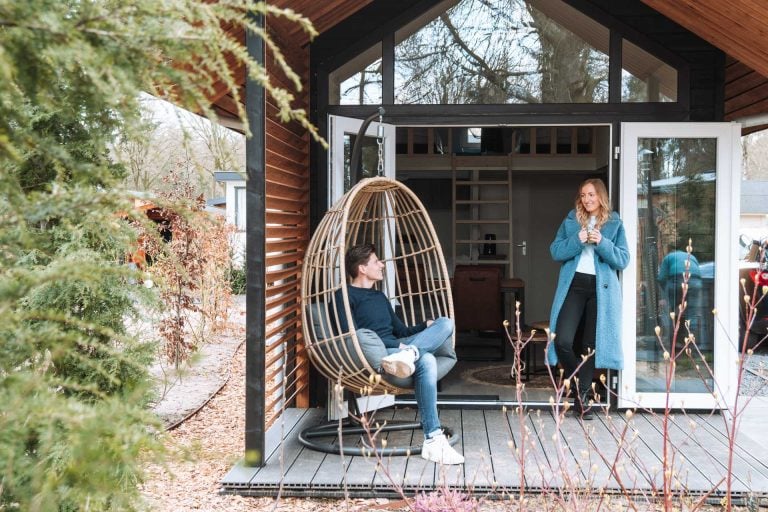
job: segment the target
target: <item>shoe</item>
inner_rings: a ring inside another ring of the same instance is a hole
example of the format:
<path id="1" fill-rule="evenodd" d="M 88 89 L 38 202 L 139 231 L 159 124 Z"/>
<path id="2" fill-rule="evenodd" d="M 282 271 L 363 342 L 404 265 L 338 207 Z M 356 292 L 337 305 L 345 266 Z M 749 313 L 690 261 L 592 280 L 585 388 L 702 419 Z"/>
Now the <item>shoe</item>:
<path id="1" fill-rule="evenodd" d="M 464 463 L 464 457 L 455 450 L 449 443 L 444 434 L 440 434 L 425 441 L 422 448 L 421 455 L 426 460 L 446 465 L 455 465 Z"/>
<path id="2" fill-rule="evenodd" d="M 590 405 L 584 406 L 584 401 L 586 401 L 586 397 L 585 399 L 575 399 L 572 409 L 572 413 L 574 417 L 585 421 L 589 421 L 594 419 L 594 414 Z"/>
<path id="3" fill-rule="evenodd" d="M 404 349 L 387 356 L 382 359 L 381 363 L 383 370 L 387 373 L 399 378 L 406 378 L 412 375 L 415 370 L 415 351 L 410 349 Z"/>

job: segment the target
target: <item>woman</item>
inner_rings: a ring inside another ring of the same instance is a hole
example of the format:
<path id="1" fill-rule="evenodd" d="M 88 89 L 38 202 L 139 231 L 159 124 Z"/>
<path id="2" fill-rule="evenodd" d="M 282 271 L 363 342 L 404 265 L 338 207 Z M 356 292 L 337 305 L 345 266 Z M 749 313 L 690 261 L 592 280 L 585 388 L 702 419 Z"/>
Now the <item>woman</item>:
<path id="1" fill-rule="evenodd" d="M 550 318 L 550 326 L 554 326 L 554 342 L 548 354 L 550 365 L 562 364 L 565 378 L 577 378 L 574 414 L 584 419 L 593 418 L 589 406 L 589 393 L 595 367 L 621 369 L 623 361 L 620 339 L 620 290 L 617 272 L 627 267 L 629 260 L 629 253 L 623 224 L 618 215 L 611 210 L 606 188 L 601 179 L 588 179 L 580 185 L 574 208 L 563 221 L 550 248 L 553 259 L 562 263 Z M 582 340 L 576 340 L 578 327 L 583 323 Z M 595 351 L 583 361 L 581 356 Z"/>

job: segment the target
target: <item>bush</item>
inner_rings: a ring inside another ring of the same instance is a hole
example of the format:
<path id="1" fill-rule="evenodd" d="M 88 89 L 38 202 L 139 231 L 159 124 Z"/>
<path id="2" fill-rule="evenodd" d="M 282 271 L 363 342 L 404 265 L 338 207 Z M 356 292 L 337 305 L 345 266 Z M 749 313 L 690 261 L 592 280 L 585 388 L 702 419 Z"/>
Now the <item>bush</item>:
<path id="1" fill-rule="evenodd" d="M 238 295 L 242 295 L 246 293 L 246 279 L 247 275 L 246 270 L 244 266 L 238 266 L 240 267 L 231 266 L 229 273 L 229 281 L 231 288 L 233 294 Z"/>
<path id="2" fill-rule="evenodd" d="M 303 111 L 292 110 L 290 94 L 267 84 L 263 67 L 249 58 L 245 48 L 223 32 L 225 26 L 243 30 L 252 22 L 249 13 L 278 13 L 277 8 L 249 1 L 208 3 L 194 0 L 57 1 L 29 0 L 22 2 L 0 2 L 0 194 L 0 454 L 0 510 L 48 511 L 101 510 L 134 510 L 142 507 L 137 484 L 142 479 L 141 458 L 155 457 L 159 452 L 155 421 L 143 409 L 148 397 L 146 369 L 152 347 L 126 334 L 124 321 L 135 313 L 136 302 L 150 298 L 144 289 L 130 284 L 131 274 L 123 264 L 126 253 L 135 246 L 136 234 L 125 220 L 134 206 L 116 186 L 125 172 L 108 157 L 116 138 L 136 138 L 141 129 L 141 92 L 169 97 L 190 110 L 211 115 L 209 95 L 215 83 L 232 93 L 237 106 L 241 105 L 234 69 L 248 69 L 251 77 L 270 91 L 283 119 L 294 119 L 312 130 Z M 299 78 L 287 68 L 284 73 L 299 87 Z"/>

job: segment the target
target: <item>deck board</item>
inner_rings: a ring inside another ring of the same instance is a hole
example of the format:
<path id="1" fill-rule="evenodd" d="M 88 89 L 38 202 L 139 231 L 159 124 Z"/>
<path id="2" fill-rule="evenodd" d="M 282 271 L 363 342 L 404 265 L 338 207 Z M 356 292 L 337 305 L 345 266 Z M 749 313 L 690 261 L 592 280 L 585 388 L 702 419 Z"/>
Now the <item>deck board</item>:
<path id="1" fill-rule="evenodd" d="M 674 458 L 673 463 L 673 471 L 677 473 L 677 480 L 679 484 L 675 484 L 674 488 L 683 490 L 698 489 L 712 489 L 719 479 L 717 475 L 712 474 L 711 461 L 701 450 L 700 446 L 695 439 L 695 433 L 689 429 L 683 430 L 675 426 L 675 414 L 671 419 L 668 433 L 670 441 L 669 456 Z M 659 468 L 663 463 L 663 441 L 662 437 L 663 427 L 661 423 L 662 418 L 647 414 L 636 416 L 638 424 L 643 422 L 650 427 L 651 431 L 655 431 L 653 449 L 655 453 L 660 454 Z M 659 482 L 662 483 L 662 474 L 659 472 Z"/>
<path id="2" fill-rule="evenodd" d="M 374 475 L 373 486 L 376 488 L 385 488 L 390 486 L 393 482 L 400 486 L 403 486 L 403 480 L 408 462 L 409 457 L 397 456 L 392 456 L 381 459 L 382 469 Z M 421 430 L 399 430 L 401 431 L 390 432 L 387 437 L 388 447 L 403 447 L 407 446 L 420 445 L 422 442 L 423 435 Z M 398 408 L 393 415 L 393 421 L 412 422 L 417 421 L 417 410 L 414 408 Z"/>
<path id="3" fill-rule="evenodd" d="M 514 459 L 514 441 L 510 429 L 507 414 L 500 410 L 482 410 L 485 419 L 491 454 L 491 463 L 497 488 L 519 488 L 521 484 L 521 474 L 520 467 Z"/>
<path id="4" fill-rule="evenodd" d="M 301 420 L 309 415 L 314 414 L 312 410 L 291 408 L 284 411 L 278 425 L 284 425 L 284 429 L 276 428 L 269 429 L 265 436 L 265 441 L 266 453 L 264 458 L 266 463 L 273 453 L 277 451 L 281 445 L 280 440 L 282 430 L 290 432 Z M 222 479 L 222 485 L 227 486 L 248 487 L 253 477 L 263 468 L 257 467 L 245 467 L 240 460 Z"/>
<path id="5" fill-rule="evenodd" d="M 499 497 L 517 493 L 523 479 L 527 493 L 545 490 L 556 491 L 567 497 L 569 492 L 580 493 L 584 487 L 622 493 L 621 488 L 643 500 L 662 487 L 662 429 L 660 416 L 638 413 L 628 420 L 625 413 L 598 413 L 593 421 L 584 422 L 567 416 L 558 424 L 550 409 L 534 410 L 521 419 L 514 410 L 482 409 L 439 409 L 441 423 L 452 428 L 460 440 L 454 447 L 466 457 L 465 465 L 442 466 L 426 461 L 419 456 L 385 458 L 380 461 L 390 473 L 388 477 L 374 458 L 326 454 L 303 447 L 297 440 L 301 429 L 324 422 L 325 411 L 318 409 L 289 409 L 285 413 L 283 434 L 278 423 L 267 434 L 266 466 L 259 468 L 247 468 L 238 463 L 222 480 L 222 492 L 272 496 L 279 489 L 294 496 L 321 496 L 338 497 L 348 492 L 360 497 L 395 496 L 401 491 L 408 495 L 445 486 L 470 491 L 477 496 L 488 495 Z M 715 486 L 718 496 L 726 490 L 720 480 L 725 473 L 728 442 L 721 418 L 703 414 L 686 415 L 676 414 L 670 428 L 670 437 L 676 450 L 676 468 L 680 474 L 676 490 L 694 495 L 708 494 Z M 737 445 L 734 452 L 733 492 L 737 496 L 768 497 L 768 450 L 745 436 L 747 445 Z M 388 446 L 421 443 L 422 430 L 387 432 Z M 414 421 L 419 418 L 416 408 L 399 407 L 378 412 L 378 419 Z M 516 451 L 524 447 L 525 478 Z M 611 469 L 618 454 L 619 482 Z"/>
<path id="6" fill-rule="evenodd" d="M 464 470 L 466 485 L 470 488 L 490 489 L 494 487 L 494 478 L 489 439 L 486 422 L 485 414 L 464 414 L 462 418 L 462 429 L 465 434 L 463 445 L 464 452 L 475 456 L 466 458 Z"/>
<path id="7" fill-rule="evenodd" d="M 465 481 L 464 465 L 447 466 L 442 466 L 432 462 L 426 463 L 432 467 L 434 476 L 433 483 L 433 487 L 442 486 L 461 488 L 465 488 Z M 484 432 L 463 431 L 463 411 L 456 409 L 441 409 L 439 412 L 440 421 L 442 425 L 452 425 L 459 437 L 459 441 L 454 447 L 459 453 L 466 454 L 464 443 L 468 438 L 479 434 L 483 435 Z"/>
<path id="8" fill-rule="evenodd" d="M 298 434 L 304 429 L 323 420 L 325 416 L 325 411 L 321 409 L 311 409 L 289 428 L 287 422 L 285 428 L 285 440 L 273 450 L 266 461 L 266 465 L 254 475 L 250 483 L 252 487 L 264 486 L 268 487 L 276 480 L 281 480 L 287 471 L 292 469 L 299 459 L 297 468 L 301 468 L 302 465 L 298 456 L 304 448 L 298 441 Z M 274 427 L 278 435 L 281 431 L 280 421 Z M 307 478 L 311 477 L 307 474 Z"/>
<path id="9" fill-rule="evenodd" d="M 744 478 L 756 488 L 768 488 L 768 482 L 764 482 L 768 477 L 768 444 L 756 442 L 753 438 L 740 432 L 737 436 L 737 442 L 734 452 L 737 459 L 734 464 L 734 472 L 742 469 L 745 473 Z M 725 429 L 723 417 L 718 415 L 714 416 L 707 414 L 700 414 L 696 416 L 700 424 L 710 432 L 717 443 L 727 448 L 728 444 L 728 437 L 722 434 Z"/>
<path id="10" fill-rule="evenodd" d="M 612 484 L 608 484 L 610 489 L 627 491 L 631 489 L 642 494 L 650 495 L 651 490 L 658 487 L 661 481 L 658 477 L 661 465 L 659 457 L 642 438 L 642 433 L 636 423 L 636 417 L 628 420 L 625 412 L 612 412 L 608 415 L 602 412 L 595 417 L 603 424 L 604 429 L 613 439 L 612 450 L 606 454 L 606 460 L 603 465 L 607 467 L 615 464 L 619 479 L 612 475 Z M 596 453 L 595 447 L 590 453 Z M 600 459 L 599 454 L 594 459 Z"/>
<path id="11" fill-rule="evenodd" d="M 361 456 L 352 457 L 348 464 L 346 483 L 349 487 L 358 488 L 358 487 L 369 488 L 372 486 L 378 460 L 374 453 L 367 457 Z M 377 425 L 383 425 L 390 422 L 394 419 L 395 409 L 389 409 L 379 412 L 371 417 L 372 425 L 371 435 L 375 435 L 387 438 L 389 436 L 382 432 L 376 433 Z M 360 438 L 355 439 L 356 446 L 363 448 L 362 442 L 366 441 L 366 446 L 370 445 L 367 434 Z"/>

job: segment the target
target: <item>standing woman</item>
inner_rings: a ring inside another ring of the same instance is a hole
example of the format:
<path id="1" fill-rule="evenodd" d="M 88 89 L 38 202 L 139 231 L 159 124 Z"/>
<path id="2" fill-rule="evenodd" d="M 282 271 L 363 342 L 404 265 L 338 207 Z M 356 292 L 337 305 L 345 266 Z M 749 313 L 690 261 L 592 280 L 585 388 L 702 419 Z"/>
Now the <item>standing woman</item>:
<path id="1" fill-rule="evenodd" d="M 565 378 L 577 377 L 578 383 L 571 388 L 577 390 L 574 405 L 574 415 L 586 419 L 592 419 L 589 403 L 589 394 L 595 367 L 622 370 L 623 360 L 620 338 L 621 296 L 617 272 L 627 267 L 629 260 L 629 253 L 623 224 L 617 213 L 611 211 L 606 187 L 601 179 L 588 179 L 580 185 L 574 208 L 563 221 L 550 248 L 553 259 L 562 263 L 550 318 L 550 325 L 555 336 L 548 355 L 550 365 L 562 364 Z M 583 335 L 580 341 L 576 339 L 578 327 L 583 323 Z M 593 354 L 582 362 L 582 355 L 590 354 L 594 350 Z"/>

